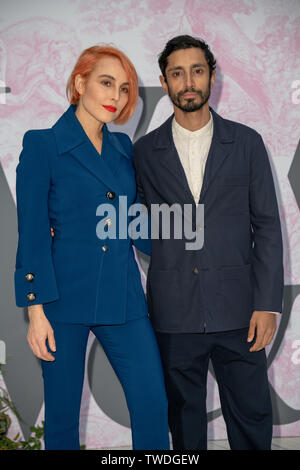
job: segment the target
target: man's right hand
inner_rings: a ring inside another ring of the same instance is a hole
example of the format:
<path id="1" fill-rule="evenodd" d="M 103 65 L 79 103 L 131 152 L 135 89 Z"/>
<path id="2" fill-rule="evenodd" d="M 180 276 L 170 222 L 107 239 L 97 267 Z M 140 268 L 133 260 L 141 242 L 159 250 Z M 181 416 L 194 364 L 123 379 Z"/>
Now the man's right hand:
<path id="1" fill-rule="evenodd" d="M 55 359 L 53 355 L 49 352 L 47 348 L 46 341 L 48 338 L 48 344 L 51 351 L 55 352 L 56 348 L 54 334 L 53 330 L 49 321 L 45 315 L 42 304 L 38 305 L 28 306 L 28 314 L 30 321 L 27 337 L 28 342 L 32 351 L 37 357 L 46 361 L 54 361 Z"/>

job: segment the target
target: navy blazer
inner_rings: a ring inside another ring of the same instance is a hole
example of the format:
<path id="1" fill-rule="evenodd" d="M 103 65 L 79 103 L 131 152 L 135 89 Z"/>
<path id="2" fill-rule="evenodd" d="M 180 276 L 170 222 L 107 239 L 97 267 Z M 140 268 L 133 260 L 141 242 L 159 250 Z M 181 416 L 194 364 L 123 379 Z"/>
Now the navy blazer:
<path id="1" fill-rule="evenodd" d="M 137 194 L 134 169 L 132 163 L 132 144 L 129 137 L 124 133 L 109 132 L 106 125 L 103 126 L 103 148 L 100 156 L 75 115 L 76 105 L 70 105 L 68 109 L 50 129 L 32 130 L 25 133 L 23 140 L 23 148 L 16 171 L 17 175 L 16 187 L 19 239 L 16 259 L 15 280 L 16 305 L 22 307 L 43 303 L 46 316 L 50 319 L 64 322 L 92 324 L 119 324 L 131 319 L 138 318 L 148 313 L 145 295 L 142 287 L 139 269 L 134 256 L 132 238 L 100 239 L 96 233 L 96 228 L 99 221 L 106 218 L 96 215 L 97 207 L 103 203 L 113 204 L 116 211 L 116 220 L 112 220 L 118 231 L 119 209 L 119 196 L 127 196 L 127 206 L 139 201 Z M 150 254 L 151 241 L 138 239 L 134 243 L 140 250 Z M 51 236 L 50 227 L 54 229 L 54 237 Z"/>
<path id="2" fill-rule="evenodd" d="M 192 241 L 184 237 L 178 240 L 173 236 L 168 240 L 162 238 L 161 226 L 158 239 L 152 239 L 152 249 L 147 281 L 147 295 L 149 314 L 155 330 L 165 332 L 215 332 L 247 327 L 254 310 L 282 312 L 283 280 L 283 257 L 281 227 L 273 179 L 267 153 L 261 137 L 256 131 L 244 125 L 223 118 L 210 108 L 214 124 L 213 137 L 206 164 L 203 183 L 198 203 L 204 204 L 204 227 L 204 246 L 200 249 L 192 251 L 185 249 L 185 243 Z M 195 211 L 196 206 L 171 135 L 173 114 L 163 125 L 138 140 L 134 145 L 134 161 L 137 185 L 142 200 L 151 211 L 151 204 L 179 204 L 183 211 L 184 204 L 190 204 L 193 209 L 193 221 L 192 230 L 196 229 Z"/>

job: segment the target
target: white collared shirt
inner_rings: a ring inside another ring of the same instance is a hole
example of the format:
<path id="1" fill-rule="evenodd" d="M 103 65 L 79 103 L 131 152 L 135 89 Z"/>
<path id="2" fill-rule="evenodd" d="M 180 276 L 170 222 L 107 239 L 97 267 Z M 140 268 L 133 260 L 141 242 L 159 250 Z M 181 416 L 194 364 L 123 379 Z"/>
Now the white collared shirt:
<path id="1" fill-rule="evenodd" d="M 177 150 L 180 160 L 185 172 L 188 183 L 196 204 L 198 204 L 204 175 L 205 165 L 211 144 L 213 133 L 213 120 L 211 112 L 210 114 L 210 118 L 207 124 L 199 130 L 193 131 L 189 131 L 178 124 L 174 117 L 172 124 L 172 132 L 175 146 Z"/>

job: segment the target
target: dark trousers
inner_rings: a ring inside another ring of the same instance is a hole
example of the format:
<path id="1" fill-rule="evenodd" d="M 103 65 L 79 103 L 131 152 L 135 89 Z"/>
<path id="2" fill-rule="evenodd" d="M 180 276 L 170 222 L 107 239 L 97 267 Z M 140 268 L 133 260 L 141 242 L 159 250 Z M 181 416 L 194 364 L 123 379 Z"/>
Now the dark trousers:
<path id="1" fill-rule="evenodd" d="M 208 366 L 211 359 L 219 389 L 221 405 L 231 449 L 236 450 L 262 449 L 271 450 L 272 428 L 272 410 L 267 373 L 267 367 L 265 350 L 254 352 L 249 351 L 252 344 L 247 342 L 248 328 L 237 330 L 219 333 L 156 333 L 163 364 L 169 407 L 169 425 L 172 436 L 173 450 L 193 449 L 207 449 L 207 428 L 206 395 Z"/>
<path id="2" fill-rule="evenodd" d="M 79 419 L 85 363 L 86 347 L 90 329 L 100 342 L 124 390 L 131 421 L 133 450 L 158 449 L 169 450 L 168 405 L 160 356 L 155 335 L 148 315 L 119 325 L 94 325 L 66 324 L 51 321 L 54 332 L 56 344 L 55 361 L 49 362 L 42 360 L 42 367 L 44 382 L 45 414 L 45 450 L 60 449 L 79 449 Z"/>

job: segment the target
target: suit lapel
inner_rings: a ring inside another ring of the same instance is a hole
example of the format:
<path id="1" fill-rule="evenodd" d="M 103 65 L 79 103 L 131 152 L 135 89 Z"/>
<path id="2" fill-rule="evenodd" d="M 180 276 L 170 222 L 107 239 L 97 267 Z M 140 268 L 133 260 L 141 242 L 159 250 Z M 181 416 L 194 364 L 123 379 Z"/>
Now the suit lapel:
<path id="1" fill-rule="evenodd" d="M 211 107 L 210 109 L 213 117 L 214 127 L 212 141 L 206 162 L 202 186 L 198 203 L 203 203 L 204 197 L 210 185 L 220 170 L 225 160 L 229 155 L 231 147 L 230 143 L 234 140 L 231 130 L 225 120 L 219 116 Z M 173 140 L 172 131 L 172 124 L 174 114 L 157 130 L 157 132 L 154 144 L 155 148 L 163 150 L 161 154 L 160 162 L 169 172 L 173 177 L 177 178 L 180 185 L 184 190 L 184 197 L 181 202 L 195 202 L 192 194 L 182 165 Z"/>
<path id="2" fill-rule="evenodd" d="M 204 176 L 199 199 L 198 203 L 202 203 L 205 195 L 209 187 L 219 171 L 220 171 L 221 167 L 225 160 L 228 156 L 230 151 L 230 146 L 225 146 L 220 143 L 217 139 L 213 137 L 207 159 L 205 167 Z"/>
<path id="3" fill-rule="evenodd" d="M 193 198 L 187 179 L 176 148 L 174 142 L 172 134 L 172 122 L 174 114 L 157 130 L 154 146 L 159 152 L 159 159 L 160 163 L 164 168 L 177 183 L 178 188 L 184 190 L 184 194 L 180 189 L 178 192 L 178 196 L 183 203 L 190 203 Z"/>
<path id="4" fill-rule="evenodd" d="M 69 152 L 72 157 L 76 158 L 82 166 L 86 169 L 102 183 L 106 185 L 108 189 L 113 190 L 117 195 L 120 190 L 118 186 L 116 178 L 109 165 L 105 161 L 99 154 L 91 142 L 85 142 L 74 148 Z M 109 158 L 113 157 L 109 154 Z"/>
<path id="5" fill-rule="evenodd" d="M 63 114 L 53 127 L 56 139 L 58 150 L 61 155 L 68 153 L 79 161 L 81 165 L 85 168 L 100 181 L 106 185 L 108 189 L 113 190 L 118 196 L 121 191 L 119 179 L 116 176 L 123 156 L 130 160 L 130 157 L 114 134 L 110 133 L 105 124 L 103 126 L 103 141 L 102 154 L 100 155 L 86 134 L 75 114 L 76 105 L 70 105 L 69 109 Z M 111 159 L 108 164 L 108 159 Z"/>

